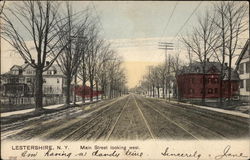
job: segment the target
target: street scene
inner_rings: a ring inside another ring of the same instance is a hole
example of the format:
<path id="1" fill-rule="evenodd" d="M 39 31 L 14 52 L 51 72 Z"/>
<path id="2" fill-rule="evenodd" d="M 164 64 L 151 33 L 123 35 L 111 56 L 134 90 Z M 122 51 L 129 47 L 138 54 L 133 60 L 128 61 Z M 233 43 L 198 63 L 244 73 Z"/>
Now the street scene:
<path id="1" fill-rule="evenodd" d="M 77 141 L 174 140 L 236 140 L 249 139 L 250 87 L 250 54 L 249 31 L 249 2 L 219 1 L 215 2 L 205 1 L 160 1 L 156 2 L 122 1 L 117 2 L 113 1 L 71 1 L 1 1 L 1 85 L 0 91 L 1 131 L 1 141 L 25 141 L 35 139 L 46 141 Z"/>
<path id="2" fill-rule="evenodd" d="M 12 125 L 2 126 L 2 137 L 12 140 L 28 140 L 33 138 L 37 138 L 45 140 L 58 140 L 67 141 L 90 140 L 129 140 L 165 139 L 174 140 L 187 139 L 191 140 L 214 139 L 218 139 L 247 138 L 249 133 L 249 125 L 248 118 L 231 115 L 227 115 L 227 114 L 188 106 L 177 104 L 171 104 L 165 101 L 159 101 L 155 99 L 146 98 L 138 95 L 130 94 L 107 103 L 99 103 L 90 110 L 86 110 L 87 107 L 83 107 L 76 109 L 70 109 L 57 113 L 55 118 L 51 119 L 55 114 L 44 115 L 39 118 L 33 118 L 20 123 L 13 123 Z"/>

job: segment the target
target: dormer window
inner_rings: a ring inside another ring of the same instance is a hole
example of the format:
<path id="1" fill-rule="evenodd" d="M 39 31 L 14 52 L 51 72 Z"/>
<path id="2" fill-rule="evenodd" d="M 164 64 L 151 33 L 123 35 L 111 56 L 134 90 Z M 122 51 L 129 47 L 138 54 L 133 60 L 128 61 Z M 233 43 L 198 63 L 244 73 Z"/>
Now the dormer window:
<path id="1" fill-rule="evenodd" d="M 198 73 L 200 72 L 200 68 L 197 67 L 196 70 L 197 74 Z"/>

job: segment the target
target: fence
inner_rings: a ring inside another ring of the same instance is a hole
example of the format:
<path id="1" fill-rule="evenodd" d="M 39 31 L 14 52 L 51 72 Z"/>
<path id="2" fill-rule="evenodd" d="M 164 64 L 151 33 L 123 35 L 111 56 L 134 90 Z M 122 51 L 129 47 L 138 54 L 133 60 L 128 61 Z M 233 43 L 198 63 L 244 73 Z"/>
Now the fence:
<path id="1" fill-rule="evenodd" d="M 29 104 L 35 104 L 35 98 L 33 97 L 1 97 L 1 104 L 12 105 L 20 105 L 24 104 L 22 105 Z M 44 96 L 43 99 L 43 105 L 45 105 L 60 104 L 64 103 L 64 97 L 62 96 Z"/>

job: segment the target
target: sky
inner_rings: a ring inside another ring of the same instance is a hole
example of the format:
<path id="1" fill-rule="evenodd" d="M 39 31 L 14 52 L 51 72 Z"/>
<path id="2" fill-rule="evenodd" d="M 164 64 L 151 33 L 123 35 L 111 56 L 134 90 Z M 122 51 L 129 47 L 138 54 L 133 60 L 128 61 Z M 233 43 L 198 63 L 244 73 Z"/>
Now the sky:
<path id="1" fill-rule="evenodd" d="M 181 43 L 177 41 L 176 33 L 182 34 L 191 29 L 197 22 L 197 15 L 202 15 L 207 8 L 211 8 L 214 2 L 186 1 L 127 1 L 94 1 L 90 2 L 86 1 L 76 1 L 71 3 L 75 13 L 88 7 L 92 10 L 92 14 L 98 18 L 98 22 L 100 29 L 100 33 L 103 38 L 109 41 L 116 52 L 123 57 L 124 62 L 123 67 L 125 68 L 128 80 L 128 87 L 135 87 L 141 79 L 146 70 L 148 65 L 156 65 L 163 62 L 165 51 L 158 49 L 158 42 L 170 42 L 174 43 L 175 49 L 174 51 L 169 51 L 169 54 L 175 54 L 180 52 L 181 57 L 185 61 L 187 56 L 185 50 L 181 47 Z M 11 48 L 7 43 L 2 40 L 1 49 L 2 53 L 1 68 L 1 72 L 7 72 L 11 66 L 15 64 L 22 64 L 23 62 L 19 56 L 11 50 Z M 192 13 L 196 7 L 198 7 L 196 11 L 182 29 L 180 32 L 180 29 Z M 242 43 L 244 43 L 249 36 L 247 35 L 242 37 Z M 12 4 L 8 2 L 6 4 L 10 6 Z"/>

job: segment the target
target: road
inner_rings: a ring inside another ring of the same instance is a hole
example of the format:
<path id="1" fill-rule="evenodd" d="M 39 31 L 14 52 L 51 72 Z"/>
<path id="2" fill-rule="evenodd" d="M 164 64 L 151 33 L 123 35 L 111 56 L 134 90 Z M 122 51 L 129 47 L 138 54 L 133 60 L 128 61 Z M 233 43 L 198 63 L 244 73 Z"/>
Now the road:
<path id="1" fill-rule="evenodd" d="M 1 140 L 28 140 L 33 138 L 37 138 L 43 140 L 80 141 L 85 140 L 136 140 L 157 139 L 180 140 L 195 140 L 218 139 L 234 139 L 249 138 L 249 119 L 194 107 L 176 104 L 171 104 L 164 100 L 148 98 L 133 94 L 130 94 L 116 99 L 100 102 L 83 107 L 71 108 L 54 113 L 33 118 L 20 122 L 5 125 L 1 125 Z"/>

